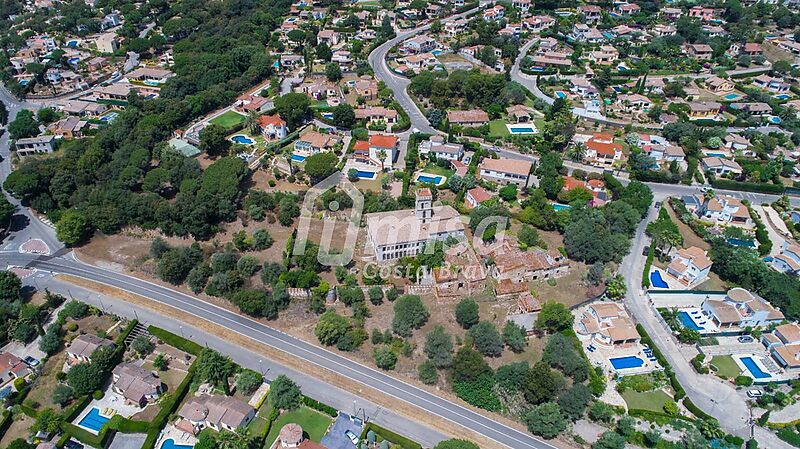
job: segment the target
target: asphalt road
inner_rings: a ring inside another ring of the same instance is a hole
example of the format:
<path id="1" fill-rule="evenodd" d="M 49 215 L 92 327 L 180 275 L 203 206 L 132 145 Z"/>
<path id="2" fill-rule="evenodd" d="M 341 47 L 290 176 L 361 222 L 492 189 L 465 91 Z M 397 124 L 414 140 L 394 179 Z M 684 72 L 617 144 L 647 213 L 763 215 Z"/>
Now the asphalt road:
<path id="1" fill-rule="evenodd" d="M 337 373 L 357 383 L 374 389 L 399 400 L 406 402 L 514 449 L 554 449 L 554 446 L 527 433 L 497 422 L 490 418 L 377 370 L 301 340 L 256 321 L 185 294 L 151 283 L 116 272 L 78 262 L 69 254 L 59 257 L 45 257 L 31 258 L 26 266 L 56 274 L 69 274 L 118 288 L 159 302 L 207 320 L 241 335 L 285 352 L 309 364 L 310 370 L 323 368 Z M 18 255 L 17 260 L 24 259 Z"/>
<path id="2" fill-rule="evenodd" d="M 395 38 L 387 41 L 372 51 L 368 57 L 368 61 L 374 72 L 377 79 L 386 83 L 387 87 L 391 89 L 395 99 L 408 114 L 411 122 L 412 129 L 416 128 L 420 132 L 430 134 L 436 134 L 440 132 L 432 127 L 424 115 L 411 98 L 406 89 L 411 82 L 408 78 L 396 74 L 389 68 L 386 62 L 386 57 L 391 48 L 403 41 L 416 35 L 430 28 L 430 23 L 398 34 Z M 477 11 L 481 8 L 473 9 L 450 17 L 442 22 L 459 19 Z"/>

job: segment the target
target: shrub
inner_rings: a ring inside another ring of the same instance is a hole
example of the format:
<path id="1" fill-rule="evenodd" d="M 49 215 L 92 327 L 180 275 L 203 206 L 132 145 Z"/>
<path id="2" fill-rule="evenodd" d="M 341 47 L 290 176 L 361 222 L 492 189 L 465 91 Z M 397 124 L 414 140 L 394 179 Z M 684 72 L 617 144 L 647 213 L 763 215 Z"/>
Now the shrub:
<path id="1" fill-rule="evenodd" d="M 740 386 L 749 386 L 753 385 L 753 379 L 750 377 L 741 375 L 736 377 L 734 381 L 735 385 Z"/>
<path id="2" fill-rule="evenodd" d="M 392 370 L 395 368 L 397 360 L 397 356 L 391 348 L 384 346 L 373 348 L 373 358 L 375 362 L 377 367 L 384 370 Z"/>
<path id="3" fill-rule="evenodd" d="M 423 384 L 428 385 L 435 385 L 438 381 L 438 372 L 434 364 L 430 360 L 426 360 L 418 366 L 418 375 L 419 379 Z"/>
<path id="4" fill-rule="evenodd" d="M 101 400 L 104 396 L 104 393 L 100 390 L 95 390 L 92 394 L 93 399 L 97 400 Z"/>

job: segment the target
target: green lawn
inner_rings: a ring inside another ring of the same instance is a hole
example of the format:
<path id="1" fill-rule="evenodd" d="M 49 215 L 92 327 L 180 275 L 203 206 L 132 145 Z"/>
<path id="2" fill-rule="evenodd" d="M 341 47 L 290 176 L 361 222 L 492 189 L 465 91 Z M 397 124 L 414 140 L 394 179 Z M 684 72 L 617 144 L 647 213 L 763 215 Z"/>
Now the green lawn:
<path id="1" fill-rule="evenodd" d="M 506 126 L 506 121 L 501 119 L 496 120 L 489 121 L 489 132 L 491 136 L 500 137 L 505 137 L 511 134 Z"/>
<path id="2" fill-rule="evenodd" d="M 648 392 L 640 393 L 630 389 L 622 393 L 621 394 L 627 404 L 629 409 L 638 409 L 649 410 L 657 412 L 663 412 L 663 407 L 666 402 L 673 399 L 662 390 L 657 390 Z"/>
<path id="3" fill-rule="evenodd" d="M 274 442 L 277 438 L 280 431 L 283 426 L 290 423 L 296 423 L 300 425 L 309 439 L 315 442 L 319 442 L 326 432 L 332 421 L 330 417 L 307 407 L 303 406 L 293 411 L 281 415 L 273 424 L 267 437 L 265 447 L 271 447 Z"/>
<path id="4" fill-rule="evenodd" d="M 438 165 L 433 163 L 428 163 L 421 171 L 426 173 L 444 176 L 449 177 L 455 173 L 454 170 L 444 168 Z"/>
<path id="5" fill-rule="evenodd" d="M 712 358 L 710 363 L 716 368 L 716 372 L 719 377 L 726 378 L 734 378 L 739 375 L 741 371 L 738 365 L 730 355 L 725 355 L 723 356 L 715 356 Z"/>
<path id="6" fill-rule="evenodd" d="M 246 118 L 245 116 L 236 112 L 229 110 L 211 120 L 210 119 L 210 123 L 222 126 L 222 127 L 227 128 L 237 125 L 243 122 Z"/>

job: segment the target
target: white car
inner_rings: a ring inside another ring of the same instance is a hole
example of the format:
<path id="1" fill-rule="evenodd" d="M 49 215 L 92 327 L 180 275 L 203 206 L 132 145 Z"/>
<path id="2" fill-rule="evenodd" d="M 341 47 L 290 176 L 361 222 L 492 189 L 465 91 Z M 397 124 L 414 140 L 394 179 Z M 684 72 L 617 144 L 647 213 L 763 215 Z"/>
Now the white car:
<path id="1" fill-rule="evenodd" d="M 353 444 L 357 446 L 359 442 L 359 438 L 350 430 L 346 430 L 344 433 L 350 440 Z"/>
<path id="2" fill-rule="evenodd" d="M 753 398 L 758 398 L 763 396 L 763 392 L 761 390 L 757 389 L 748 389 L 746 393 L 748 397 Z"/>

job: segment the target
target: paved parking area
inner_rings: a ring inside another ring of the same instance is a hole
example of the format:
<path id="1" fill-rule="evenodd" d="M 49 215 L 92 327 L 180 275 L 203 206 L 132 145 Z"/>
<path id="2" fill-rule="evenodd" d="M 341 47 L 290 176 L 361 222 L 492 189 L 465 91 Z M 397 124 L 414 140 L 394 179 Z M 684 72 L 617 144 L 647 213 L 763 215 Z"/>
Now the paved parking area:
<path id="1" fill-rule="evenodd" d="M 351 430 L 355 435 L 360 437 L 363 428 L 351 422 L 349 415 L 340 412 L 340 413 L 334 423 L 330 428 L 327 434 L 322 439 L 320 443 L 329 449 L 353 449 L 356 447 L 345 434 L 345 430 Z"/>

